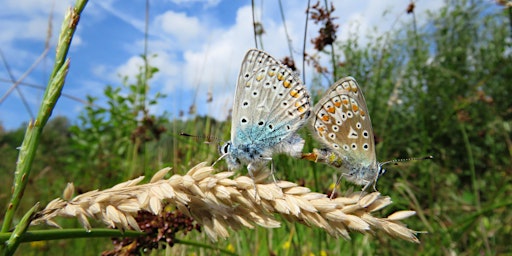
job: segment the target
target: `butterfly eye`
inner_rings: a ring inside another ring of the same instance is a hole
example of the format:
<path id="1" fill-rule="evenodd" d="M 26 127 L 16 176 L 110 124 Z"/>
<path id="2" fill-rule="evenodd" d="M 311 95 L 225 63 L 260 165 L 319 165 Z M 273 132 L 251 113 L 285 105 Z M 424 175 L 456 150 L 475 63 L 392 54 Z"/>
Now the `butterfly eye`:
<path id="1" fill-rule="evenodd" d="M 387 171 L 380 166 L 379 167 L 378 176 L 379 177 L 385 173 Z"/>
<path id="2" fill-rule="evenodd" d="M 222 155 L 224 154 L 228 154 L 229 152 L 229 150 L 231 146 L 231 142 L 228 142 L 226 143 L 222 146 L 221 147 L 219 150 Z"/>

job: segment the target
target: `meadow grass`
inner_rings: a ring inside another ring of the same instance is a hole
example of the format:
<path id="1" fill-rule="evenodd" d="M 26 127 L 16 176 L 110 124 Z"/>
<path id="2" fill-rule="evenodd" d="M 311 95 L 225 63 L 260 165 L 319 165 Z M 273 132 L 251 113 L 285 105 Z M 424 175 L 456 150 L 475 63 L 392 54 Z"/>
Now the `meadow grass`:
<path id="1" fill-rule="evenodd" d="M 2 249 L 23 255 L 75 253 L 85 255 L 95 255 L 113 250 L 112 242 L 105 237 L 137 236 L 134 219 L 147 224 L 156 219 L 135 215 L 141 209 L 156 213 L 168 213 L 179 209 L 201 227 L 201 232 L 174 233 L 174 247 L 152 251 L 152 254 L 325 255 L 354 254 L 408 255 L 475 254 L 491 255 L 512 253 L 508 234 L 512 233 L 511 166 L 512 153 L 510 100 L 512 71 L 507 13 L 487 13 L 488 3 L 456 1 L 430 17 L 430 22 L 421 28 L 412 23 L 382 36 L 371 38 L 364 46 L 356 36 L 334 44 L 328 57 L 344 54 L 343 65 L 335 65 L 338 76 L 351 75 L 357 79 L 365 94 L 377 141 L 377 156 L 380 161 L 415 156 L 433 155 L 435 160 L 403 163 L 390 167 L 377 186 L 381 194 L 371 194 L 361 197 L 364 207 L 353 203 L 361 188 L 342 181 L 336 203 L 323 203 L 313 206 L 328 222 L 309 216 L 312 204 L 296 200 L 308 193 L 319 202 L 327 200 L 318 193 L 329 193 L 340 171 L 326 165 L 280 155 L 273 158 L 278 184 L 263 179 L 259 204 L 254 195 L 251 181 L 243 170 L 225 177 L 226 165 L 222 160 L 214 170 L 201 162 L 211 163 L 218 158 L 217 141 L 179 136 L 181 132 L 198 135 L 216 135 L 221 141 L 229 139 L 230 122 L 219 122 L 207 116 L 201 117 L 191 111 L 185 120 L 147 115 L 142 123 L 136 111 L 143 103 L 132 101 L 141 90 L 129 90 L 148 86 L 148 79 L 157 71 L 148 66 L 142 69 L 135 84 L 124 83 L 117 87 L 105 87 L 105 97 L 112 102 L 112 109 L 98 109 L 92 104 L 83 112 L 78 123 L 71 127 L 62 119 L 51 120 L 43 133 L 38 129 L 39 147 L 53 150 L 36 150 L 38 142 L 27 148 L 33 155 L 33 164 L 23 165 L 15 178 L 12 171 L 1 172 L 3 180 L 25 179 L 24 193 L 13 194 L 7 185 L 1 189 L 0 203 L 8 206 L 14 196 L 19 204 L 18 210 L 2 215 L 4 227 L 1 237 L 11 245 Z M 2 170 L 15 170 L 16 159 L 11 149 L 28 137 L 23 130 L 2 133 Z M 64 227 L 56 235 L 49 226 L 39 225 L 28 228 L 38 240 L 25 243 L 24 226 L 31 222 L 21 217 L 34 206 L 34 202 L 40 202 L 44 209 L 36 214 L 34 223 L 43 222 Z M 299 132 L 306 140 L 305 153 L 321 146 L 311 138 L 309 129 L 305 128 Z M 313 98 L 319 99 L 326 87 L 318 83 L 310 87 Z M 247 206 L 244 210 L 230 215 L 220 211 L 242 206 Z M 342 217 L 321 212 L 326 209 L 345 211 Z M 55 65 L 60 68 L 67 62 L 65 53 Z M 417 234 L 419 244 L 412 238 L 410 230 L 425 231 Z M 220 183 L 224 187 L 216 193 L 211 193 Z M 119 230 L 106 230 L 106 226 L 115 226 Z M 55 103 L 58 93 L 49 94 Z M 62 71 L 56 81 L 64 82 Z M 21 236 L 12 236 L 13 227 Z M 147 177 L 133 181 L 139 174 Z M 72 133 L 70 138 L 61 135 Z M 155 96 L 156 103 L 162 96 Z"/>

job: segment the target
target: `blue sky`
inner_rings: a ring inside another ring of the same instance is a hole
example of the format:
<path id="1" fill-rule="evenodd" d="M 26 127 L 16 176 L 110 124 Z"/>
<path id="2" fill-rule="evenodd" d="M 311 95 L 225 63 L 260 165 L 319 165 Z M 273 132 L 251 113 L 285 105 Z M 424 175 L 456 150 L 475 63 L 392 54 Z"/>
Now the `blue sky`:
<path id="1" fill-rule="evenodd" d="M 161 70 L 151 82 L 151 93 L 161 92 L 169 96 L 152 109 L 155 114 L 166 110 L 175 118 L 181 110 L 187 112 L 194 100 L 200 115 L 208 114 L 220 120 L 225 120 L 231 107 L 239 66 L 246 51 L 254 46 L 250 1 L 220 0 L 161 0 L 150 2 L 149 41 L 149 54 L 155 53 L 159 56 L 150 62 Z M 84 100 L 87 95 L 101 97 L 105 84 L 120 85 L 119 74 L 136 74 L 141 63 L 139 56 L 143 52 L 145 1 L 102 0 L 89 2 L 84 11 L 70 49 L 71 66 L 63 93 Z M 66 0 L 0 0 L 0 48 L 15 80 L 20 78 L 43 52 L 48 29 L 49 15 L 53 8 L 51 48 L 46 56 L 23 81 L 34 86 L 45 87 L 52 68 L 56 40 L 65 11 L 74 2 Z M 405 0 L 385 1 L 381 0 L 349 1 L 335 0 L 334 4 L 336 20 L 340 25 L 338 38 L 343 40 L 350 31 L 363 36 L 368 33 L 375 33 L 374 26 L 381 34 L 389 30 L 395 22 L 407 22 L 411 17 L 404 13 L 409 1 Z M 25 85 L 20 85 L 8 95 L 7 93 L 12 84 L 8 70 L 3 63 L 0 70 L 0 121 L 6 129 L 14 129 L 31 119 L 29 112 L 36 114 L 42 98 L 43 90 Z M 286 39 L 277 1 L 256 1 L 257 13 L 265 29 L 263 40 L 266 51 L 280 60 L 289 53 Z M 304 29 L 305 11 L 307 1 L 283 0 L 288 32 L 291 36 L 295 61 L 300 63 Z M 63 96 L 58 102 L 52 116 L 62 115 L 74 120 L 84 107 L 83 103 Z M 416 12 L 420 21 L 425 18 L 425 9 L 436 10 L 443 4 L 442 0 L 416 1 Z M 310 24 L 307 41 L 316 36 L 318 29 L 314 24 Z M 308 80 L 312 78 L 312 70 L 308 68 L 305 72 Z M 208 93 L 213 94 L 213 102 L 206 103 Z"/>

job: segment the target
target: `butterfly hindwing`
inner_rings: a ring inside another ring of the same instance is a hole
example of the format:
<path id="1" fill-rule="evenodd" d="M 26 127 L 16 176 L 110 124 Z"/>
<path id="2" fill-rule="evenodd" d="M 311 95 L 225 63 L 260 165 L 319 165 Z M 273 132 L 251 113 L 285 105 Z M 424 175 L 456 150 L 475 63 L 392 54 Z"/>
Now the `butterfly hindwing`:
<path id="1" fill-rule="evenodd" d="M 346 77 L 336 82 L 328 89 L 326 94 L 317 104 L 314 110 L 313 125 L 313 129 L 317 137 L 330 149 L 325 154 L 334 154 L 341 158 L 342 167 L 347 175 L 347 179 L 357 184 L 366 185 L 376 180 L 380 170 L 380 168 L 376 158 L 375 145 L 371 121 L 363 94 L 355 79 L 351 77 Z"/>

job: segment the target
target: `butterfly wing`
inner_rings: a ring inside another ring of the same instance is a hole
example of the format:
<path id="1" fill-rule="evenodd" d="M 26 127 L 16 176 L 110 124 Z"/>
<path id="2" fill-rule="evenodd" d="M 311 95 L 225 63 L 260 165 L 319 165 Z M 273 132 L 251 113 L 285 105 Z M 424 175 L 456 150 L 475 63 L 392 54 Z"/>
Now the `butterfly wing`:
<path id="1" fill-rule="evenodd" d="M 351 77 L 346 77 L 337 81 L 328 89 L 327 93 L 317 104 L 314 110 L 313 124 L 313 128 L 316 134 L 324 144 L 345 159 L 346 164 L 357 167 L 352 169 L 363 168 L 371 170 L 378 170 L 378 165 L 376 157 L 373 131 L 369 114 L 363 94 L 355 79 Z"/>
<path id="2" fill-rule="evenodd" d="M 302 150 L 302 145 L 293 134 L 303 125 L 310 113 L 310 102 L 308 93 L 299 78 L 294 75 L 292 71 L 268 54 L 260 50 L 252 49 L 245 55 L 238 78 L 232 114 L 231 140 L 236 148 L 250 143 L 260 146 L 263 150 L 267 150 L 267 156 L 277 152 L 283 152 L 290 153 Z M 286 143 L 296 148 L 289 148 L 280 143 Z"/>

